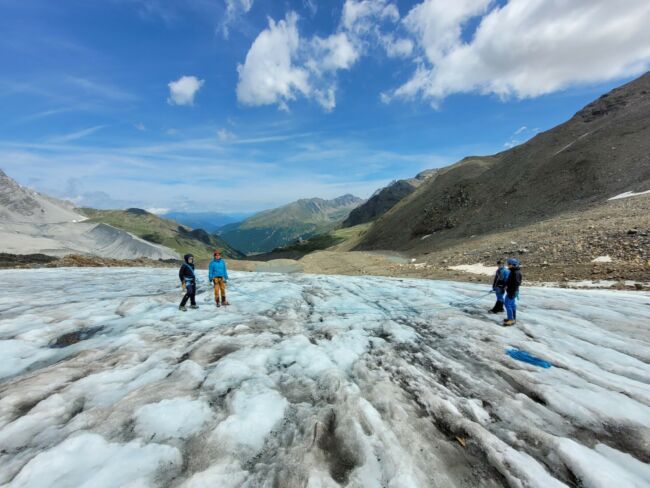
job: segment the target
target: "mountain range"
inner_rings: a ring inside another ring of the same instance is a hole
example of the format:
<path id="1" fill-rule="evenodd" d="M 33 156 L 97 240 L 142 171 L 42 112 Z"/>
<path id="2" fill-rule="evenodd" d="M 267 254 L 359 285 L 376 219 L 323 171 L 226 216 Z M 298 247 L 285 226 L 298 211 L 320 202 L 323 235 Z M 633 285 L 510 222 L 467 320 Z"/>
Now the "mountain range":
<path id="1" fill-rule="evenodd" d="M 326 232 L 339 225 L 350 213 L 354 209 L 365 201 L 350 194 L 346 194 L 332 200 L 317 198 L 299 200 L 281 207 L 257 213 L 240 223 L 226 225 L 219 231 L 219 235 L 234 247 L 246 253 L 255 253 L 266 252 L 291 243 L 299 239 L 306 239 L 312 236 Z"/>
<path id="2" fill-rule="evenodd" d="M 119 259 L 129 259 L 143 257 L 154 259 L 175 259 L 179 256 L 174 250 L 142 239 L 116 227 L 98 222 L 91 222 L 70 203 L 52 198 L 21 186 L 0 170 L 0 241 L 2 245 L 1 251 L 14 254 L 42 253 L 54 256 L 63 256 L 69 254 L 86 254 Z"/>
<path id="3" fill-rule="evenodd" d="M 70 202 L 55 199 L 22 186 L 0 170 L 0 252 L 19 255 L 28 254 L 44 254 L 57 257 L 77 254 L 124 260 L 142 258 L 158 260 L 178 259 L 181 254 L 192 253 L 198 259 L 210 258 L 214 249 L 222 249 L 225 256 L 238 259 L 244 255 L 230 246 L 219 237 L 201 229 L 194 229 L 160 217 L 141 209 L 111 210 L 98 210 L 87 208 L 77 208 Z"/>
<path id="4" fill-rule="evenodd" d="M 225 225 L 240 222 L 251 215 L 251 213 L 238 213 L 230 214 L 218 212 L 192 212 L 170 211 L 160 215 L 160 216 L 166 219 L 170 219 L 189 227 L 196 229 L 203 229 L 210 233 L 214 233 Z"/>
<path id="5" fill-rule="evenodd" d="M 379 218 L 364 235 L 356 249 L 382 249 L 403 250 L 419 253 L 473 237 L 502 231 L 544 220 L 568 211 L 577 211 L 602 203 L 619 194 L 650 189 L 650 72 L 602 96 L 579 111 L 567 122 L 537 135 L 526 143 L 494 155 L 469 157 L 438 171 Z"/>
<path id="6" fill-rule="evenodd" d="M 214 249 L 221 249 L 225 257 L 240 258 L 245 255 L 232 247 L 221 238 L 202 229 L 194 229 L 138 208 L 131 208 L 124 210 L 99 210 L 87 208 L 79 209 L 87 217 L 89 222 L 96 222 L 110 225 L 124 230 L 148 242 L 165 246 L 176 251 L 181 255 L 188 253 L 193 254 L 197 260 L 205 260 L 211 258 Z"/>

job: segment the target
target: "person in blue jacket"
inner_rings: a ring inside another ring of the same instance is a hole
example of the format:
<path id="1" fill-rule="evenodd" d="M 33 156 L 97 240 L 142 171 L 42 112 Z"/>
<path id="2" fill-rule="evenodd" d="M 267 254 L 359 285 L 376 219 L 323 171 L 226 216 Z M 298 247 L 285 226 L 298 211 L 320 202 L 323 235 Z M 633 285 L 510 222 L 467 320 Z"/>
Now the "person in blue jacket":
<path id="1" fill-rule="evenodd" d="M 505 288 L 506 296 L 504 302 L 507 314 L 507 318 L 503 322 L 503 326 L 511 326 L 516 324 L 516 301 L 519 295 L 519 289 L 522 282 L 523 278 L 520 268 L 520 264 L 518 260 L 514 258 L 509 258 L 507 262 L 509 274 L 506 280 Z"/>
<path id="2" fill-rule="evenodd" d="M 189 308 L 196 309 L 198 308 L 195 301 L 196 289 L 196 281 L 194 265 L 194 258 L 192 254 L 186 254 L 184 257 L 184 262 L 181 266 L 179 272 L 179 277 L 183 290 L 185 293 L 179 306 L 179 310 L 183 311 L 187 311 L 186 304 L 189 298 L 191 304 Z"/>
<path id="3" fill-rule="evenodd" d="M 215 301 L 217 307 L 229 305 L 229 303 L 226 299 L 226 284 L 228 280 L 228 275 L 226 263 L 221 256 L 221 251 L 215 250 L 213 255 L 214 257 L 209 266 L 209 280 L 214 286 Z M 221 296 L 221 302 L 220 299 L 220 294 Z"/>
<path id="4" fill-rule="evenodd" d="M 492 290 L 496 295 L 496 302 L 492 309 L 488 313 L 500 313 L 504 311 L 505 284 L 509 274 L 509 270 L 504 265 L 503 261 L 499 259 L 497 262 L 497 269 L 493 281 Z"/>

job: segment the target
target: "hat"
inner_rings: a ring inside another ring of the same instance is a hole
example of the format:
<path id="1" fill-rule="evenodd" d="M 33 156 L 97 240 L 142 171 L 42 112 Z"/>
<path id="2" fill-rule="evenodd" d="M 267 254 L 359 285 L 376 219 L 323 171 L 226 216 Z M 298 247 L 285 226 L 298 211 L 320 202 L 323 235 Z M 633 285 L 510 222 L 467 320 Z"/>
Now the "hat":
<path id="1" fill-rule="evenodd" d="M 507 261 L 507 264 L 510 265 L 517 267 L 518 267 L 520 263 L 519 262 L 517 259 L 513 258 L 509 258 Z"/>

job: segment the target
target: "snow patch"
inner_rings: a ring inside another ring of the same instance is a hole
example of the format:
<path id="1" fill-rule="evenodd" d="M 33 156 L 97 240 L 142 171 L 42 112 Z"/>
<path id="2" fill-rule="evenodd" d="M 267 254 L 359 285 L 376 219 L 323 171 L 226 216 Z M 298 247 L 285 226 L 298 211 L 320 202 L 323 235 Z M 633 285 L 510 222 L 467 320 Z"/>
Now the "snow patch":
<path id="1" fill-rule="evenodd" d="M 646 190 L 646 191 L 639 192 L 635 192 L 629 191 L 625 192 L 610 198 L 607 200 L 615 200 L 622 199 L 639 196 L 642 195 L 650 194 L 650 190 Z"/>
<path id="2" fill-rule="evenodd" d="M 590 262 L 594 263 L 610 263 L 612 262 L 612 258 L 608 255 L 604 255 L 606 256 L 599 256 L 595 258 Z"/>
<path id="3" fill-rule="evenodd" d="M 462 271 L 467 273 L 483 275 L 488 276 L 492 276 L 495 274 L 496 270 L 494 266 L 486 266 L 481 263 L 474 264 L 465 264 L 461 265 L 449 266 L 449 269 L 458 271 Z"/>

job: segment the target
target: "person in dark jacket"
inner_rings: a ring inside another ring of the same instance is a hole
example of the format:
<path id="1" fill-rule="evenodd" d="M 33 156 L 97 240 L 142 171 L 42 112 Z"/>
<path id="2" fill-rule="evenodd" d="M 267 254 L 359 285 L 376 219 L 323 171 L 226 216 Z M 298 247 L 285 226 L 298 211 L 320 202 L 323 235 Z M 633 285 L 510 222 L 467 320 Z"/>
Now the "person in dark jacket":
<path id="1" fill-rule="evenodd" d="M 520 264 L 518 260 L 510 257 L 507 261 L 509 272 L 505 285 L 505 292 L 506 294 L 504 302 L 507 314 L 507 318 L 503 322 L 504 326 L 513 326 L 516 322 L 516 301 L 519 295 L 519 289 L 521 285 L 523 277 L 520 268 Z"/>
<path id="2" fill-rule="evenodd" d="M 186 304 L 189 298 L 191 304 L 189 308 L 196 309 L 198 308 L 195 301 L 196 289 L 196 281 L 194 265 L 194 258 L 192 254 L 186 254 L 184 257 L 184 262 L 181 266 L 179 272 L 179 278 L 181 282 L 181 285 L 185 293 L 179 306 L 179 310 L 183 311 L 187 311 Z"/>
<path id="3" fill-rule="evenodd" d="M 498 268 L 496 271 L 493 281 L 492 290 L 496 295 L 496 301 L 494 307 L 488 313 L 500 313 L 504 311 L 504 305 L 505 285 L 509 274 L 509 270 L 504 265 L 502 260 L 498 260 L 497 263 Z"/>

